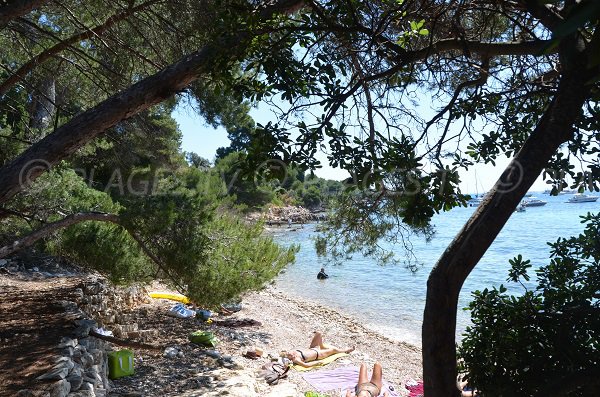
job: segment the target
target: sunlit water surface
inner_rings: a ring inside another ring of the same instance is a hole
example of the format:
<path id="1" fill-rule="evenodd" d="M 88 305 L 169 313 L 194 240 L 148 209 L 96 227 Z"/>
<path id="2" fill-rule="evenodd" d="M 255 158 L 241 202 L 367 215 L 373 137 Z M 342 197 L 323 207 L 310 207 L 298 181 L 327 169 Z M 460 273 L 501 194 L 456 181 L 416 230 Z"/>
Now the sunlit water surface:
<path id="1" fill-rule="evenodd" d="M 435 216 L 433 220 L 436 230 L 434 238 L 428 243 L 423 238 L 411 237 L 415 255 L 423 265 L 414 273 L 401 266 L 380 266 L 372 259 L 357 255 L 340 265 L 327 264 L 325 260 L 317 257 L 312 239 L 315 235 L 314 225 L 307 225 L 295 231 L 289 231 L 284 227 L 274 232 L 275 239 L 284 244 L 300 244 L 300 251 L 296 257 L 296 262 L 288 267 L 276 280 L 276 285 L 293 296 L 307 298 L 355 317 L 368 327 L 376 330 L 391 338 L 415 344 L 420 344 L 421 325 L 426 293 L 426 282 L 429 271 L 475 209 L 469 207 L 456 209 Z M 513 214 L 498 237 L 466 281 L 460 295 L 457 331 L 457 341 L 469 322 L 469 312 L 461 309 L 466 307 L 471 299 L 471 292 L 505 284 L 511 293 L 522 294 L 520 286 L 506 284 L 510 260 L 519 254 L 532 261 L 534 268 L 548 263 L 549 249 L 547 242 L 581 233 L 583 229 L 580 217 L 588 212 L 600 212 L 600 202 L 571 204 L 566 202 L 570 195 L 552 197 L 538 193 L 537 197 L 549 203 L 542 207 L 528 207 L 526 211 Z M 320 281 L 315 278 L 321 266 L 326 267 L 329 279 Z M 396 246 L 397 252 L 402 255 L 401 248 Z"/>

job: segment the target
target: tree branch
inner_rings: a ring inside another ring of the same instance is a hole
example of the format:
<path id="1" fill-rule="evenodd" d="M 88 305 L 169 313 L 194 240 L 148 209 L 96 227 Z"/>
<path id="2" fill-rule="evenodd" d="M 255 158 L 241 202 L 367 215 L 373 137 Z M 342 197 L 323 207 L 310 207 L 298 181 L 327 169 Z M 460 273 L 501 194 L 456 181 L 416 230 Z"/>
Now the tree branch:
<path id="1" fill-rule="evenodd" d="M 90 330 L 89 335 L 96 338 L 121 346 L 137 348 L 152 350 L 157 350 L 162 351 L 164 348 L 164 346 L 160 346 L 149 344 L 144 343 L 128 339 L 122 339 L 100 334 L 100 333 Z"/>
<path id="2" fill-rule="evenodd" d="M 80 222 L 92 220 L 95 221 L 112 222 L 110 223 L 121 224 L 118 215 L 95 212 L 87 212 L 70 215 L 58 221 L 47 224 L 35 231 L 15 241 L 11 244 L 0 248 L 0 258 L 4 258 L 22 249 L 30 246 L 39 240 L 62 228 L 70 226 Z"/>
<path id="3" fill-rule="evenodd" d="M 0 84 L 0 96 L 4 95 L 7 91 L 20 81 L 35 68 L 60 52 L 81 41 L 94 37 L 99 36 L 115 24 L 127 18 L 136 12 L 155 4 L 163 0 L 151 0 L 136 6 L 125 10 L 108 18 L 104 23 L 93 28 L 70 37 L 43 51 L 24 64 L 9 77 Z"/>
<path id="4" fill-rule="evenodd" d="M 13 161 L 0 169 L 0 203 L 3 203 L 25 188 L 50 167 L 69 156 L 82 146 L 119 122 L 165 100 L 184 89 L 203 74 L 211 72 L 215 66 L 221 68 L 229 62 L 234 62 L 240 59 L 248 48 L 250 38 L 254 37 L 256 33 L 244 31 L 221 37 L 197 51 L 184 57 L 177 62 L 157 73 L 144 79 L 73 118 L 54 132 L 29 148 Z M 302 0 L 280 0 L 257 11 L 259 19 L 268 19 L 278 10 L 292 10 L 296 7 L 303 4 Z"/>
<path id="5" fill-rule="evenodd" d="M 38 8 L 49 0 L 15 0 L 1 7 L 0 8 L 0 28 L 1 28 L 11 21 L 17 18 L 27 14 L 34 9 Z"/>
<path id="6" fill-rule="evenodd" d="M 399 54 L 399 61 L 404 63 L 417 61 L 427 59 L 430 55 L 453 51 L 459 51 L 463 52 L 467 49 L 470 54 L 476 54 L 484 58 L 488 58 L 503 55 L 532 55 L 539 54 L 548 47 L 551 41 L 547 40 L 539 40 L 523 42 L 485 42 L 469 40 L 453 39 L 443 39 L 433 43 L 429 46 L 419 50 L 410 52 L 406 52 Z M 554 49 L 555 53 L 559 49 Z"/>

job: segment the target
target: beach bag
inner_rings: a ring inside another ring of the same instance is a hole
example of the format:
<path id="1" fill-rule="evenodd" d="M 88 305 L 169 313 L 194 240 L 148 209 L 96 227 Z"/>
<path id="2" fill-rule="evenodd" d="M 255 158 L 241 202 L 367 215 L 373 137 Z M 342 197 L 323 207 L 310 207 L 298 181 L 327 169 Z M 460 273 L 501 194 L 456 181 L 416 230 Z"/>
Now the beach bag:
<path id="1" fill-rule="evenodd" d="M 263 367 L 263 371 L 261 372 L 260 376 L 264 378 L 266 382 L 270 385 L 276 385 L 280 379 L 287 377 L 287 373 L 290 367 L 286 365 L 277 362 L 275 363 L 271 363 L 267 364 Z"/>
<path id="2" fill-rule="evenodd" d="M 196 331 L 189 334 L 189 340 L 193 343 L 197 344 L 201 346 L 210 347 L 216 347 L 217 343 L 217 340 L 215 336 L 212 332 L 204 331 Z"/>

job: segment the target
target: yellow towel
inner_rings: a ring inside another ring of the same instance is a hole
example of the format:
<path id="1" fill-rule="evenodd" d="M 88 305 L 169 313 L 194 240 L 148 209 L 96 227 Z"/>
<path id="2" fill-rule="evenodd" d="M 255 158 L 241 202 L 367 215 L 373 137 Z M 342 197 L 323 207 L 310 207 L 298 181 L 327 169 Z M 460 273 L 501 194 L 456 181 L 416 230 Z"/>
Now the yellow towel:
<path id="1" fill-rule="evenodd" d="M 346 353 L 339 353 L 328 357 L 322 360 L 314 361 L 319 364 L 317 365 L 307 368 L 296 364 L 291 367 L 299 372 L 303 372 L 311 370 L 316 368 L 320 368 L 340 358 L 349 355 Z"/>

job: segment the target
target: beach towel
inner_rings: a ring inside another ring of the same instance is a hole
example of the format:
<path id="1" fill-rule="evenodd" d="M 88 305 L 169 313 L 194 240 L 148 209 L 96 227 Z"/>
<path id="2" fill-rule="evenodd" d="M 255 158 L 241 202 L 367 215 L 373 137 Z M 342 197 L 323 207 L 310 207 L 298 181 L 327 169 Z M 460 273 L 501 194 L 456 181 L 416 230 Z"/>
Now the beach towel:
<path id="1" fill-rule="evenodd" d="M 424 394 L 423 386 L 423 382 L 419 381 L 420 382 L 413 382 L 407 381 L 405 387 L 410 392 L 409 397 L 422 397 Z"/>
<path id="2" fill-rule="evenodd" d="M 296 364 L 291 367 L 294 369 L 300 372 L 304 372 L 323 367 L 324 366 L 340 358 L 349 355 L 345 353 L 338 353 L 321 360 L 313 361 L 318 364 L 312 367 L 307 368 Z"/>
<path id="3" fill-rule="evenodd" d="M 359 367 L 349 366 L 330 370 L 322 370 L 305 373 L 301 375 L 309 384 L 320 392 L 325 392 L 335 390 L 354 390 L 358 380 Z M 398 397 L 399 395 L 391 384 L 384 379 L 380 396 L 383 396 L 383 393 L 387 391 L 390 397 Z"/>

